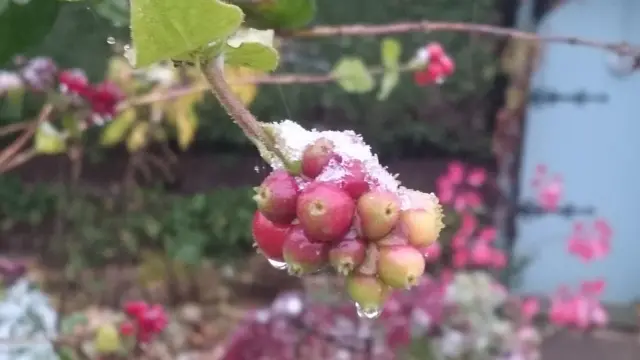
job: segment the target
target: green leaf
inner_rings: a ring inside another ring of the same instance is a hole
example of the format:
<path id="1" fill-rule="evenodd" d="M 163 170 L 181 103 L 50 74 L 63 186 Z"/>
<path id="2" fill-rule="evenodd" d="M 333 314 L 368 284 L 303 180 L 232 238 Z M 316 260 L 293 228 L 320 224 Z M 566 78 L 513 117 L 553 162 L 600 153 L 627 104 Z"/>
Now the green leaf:
<path id="1" fill-rule="evenodd" d="M 112 146 L 121 142 L 122 142 L 136 120 L 136 112 L 134 108 L 129 108 L 121 113 L 105 127 L 101 131 L 101 136 L 100 143 L 104 146 Z"/>
<path id="2" fill-rule="evenodd" d="M 335 66 L 331 73 L 336 79 L 337 83 L 347 92 L 352 93 L 365 93 L 371 91 L 375 85 L 375 80 L 361 59 L 356 57 L 344 57 Z"/>
<path id="3" fill-rule="evenodd" d="M 267 1 L 246 2 L 248 4 L 240 5 L 246 13 L 248 20 L 259 28 L 268 29 L 294 29 L 303 27 L 309 24 L 315 16 L 317 9 L 315 0 L 265 0 Z"/>
<path id="4" fill-rule="evenodd" d="M 401 43 L 395 39 L 391 38 L 385 38 L 381 45 L 381 55 L 383 66 L 387 69 L 395 69 L 399 67 L 399 63 L 402 49 Z"/>
<path id="5" fill-rule="evenodd" d="M 242 29 L 227 40 L 227 46 L 225 49 L 225 63 L 230 65 L 239 66 L 244 66 L 263 71 L 274 71 L 278 65 L 279 59 L 278 51 L 273 47 L 274 30 L 259 30 L 251 29 Z"/>
<path id="6" fill-rule="evenodd" d="M 34 136 L 34 145 L 35 151 L 41 154 L 57 154 L 65 152 L 67 147 L 65 136 L 52 126 L 48 121 L 40 125 Z"/>
<path id="7" fill-rule="evenodd" d="M 59 0 L 30 0 L 27 4 L 22 4 L 12 1 L 5 5 L 4 11 L 0 11 L 0 64 L 5 63 L 20 52 L 41 41 L 50 31 L 57 18 L 59 10 L 60 4 Z"/>
<path id="8" fill-rule="evenodd" d="M 14 88 L 5 93 L 4 104 L 0 104 L 0 117 L 14 119 L 19 119 L 22 115 L 25 92 L 25 88 Z"/>
<path id="9" fill-rule="evenodd" d="M 227 37 L 238 29 L 244 18 L 242 11 L 239 7 L 216 0 L 191 0 L 187 1 L 165 0 L 131 0 L 131 28 L 133 45 L 136 51 L 136 67 L 144 67 L 158 61 L 179 57 L 203 50 L 209 44 Z"/>
<path id="10" fill-rule="evenodd" d="M 397 85 L 399 81 L 400 74 L 397 70 L 395 71 L 391 70 L 384 73 L 381 82 L 379 91 L 377 97 L 379 101 L 386 100 L 392 91 Z"/>

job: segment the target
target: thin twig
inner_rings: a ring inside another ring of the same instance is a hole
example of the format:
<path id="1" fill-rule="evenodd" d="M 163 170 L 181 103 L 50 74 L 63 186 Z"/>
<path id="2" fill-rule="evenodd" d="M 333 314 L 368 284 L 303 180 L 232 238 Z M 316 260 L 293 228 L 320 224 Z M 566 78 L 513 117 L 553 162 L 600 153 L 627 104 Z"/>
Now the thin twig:
<path id="1" fill-rule="evenodd" d="M 8 135 L 25 129 L 29 127 L 32 123 L 33 122 L 26 121 L 25 122 L 21 122 L 9 124 L 4 126 L 0 127 L 0 137 Z"/>
<path id="2" fill-rule="evenodd" d="M 241 128 L 245 135 L 259 147 L 261 146 L 268 151 L 273 154 L 289 169 L 293 167 L 290 161 L 282 152 L 278 147 L 271 135 L 261 126 L 261 124 L 234 93 L 225 79 L 222 67 L 221 58 L 217 58 L 215 62 L 204 61 L 200 64 L 202 72 L 209 84 L 213 92 L 227 112 L 232 118 L 235 123 Z"/>
<path id="3" fill-rule="evenodd" d="M 41 110 L 35 122 L 31 123 L 25 132 L 8 147 L 4 151 L 0 152 L 0 174 L 6 172 L 7 163 L 9 163 L 12 157 L 16 155 L 28 140 L 32 138 L 37 129 L 39 125 L 47 120 L 51 114 L 53 110 L 53 104 L 45 104 Z"/>
<path id="4" fill-rule="evenodd" d="M 335 26 L 319 26 L 282 35 L 299 38 L 309 38 L 335 36 L 370 36 L 385 35 L 415 32 L 461 32 L 474 34 L 485 35 L 543 42 L 560 43 L 590 47 L 616 52 L 621 55 L 636 55 L 640 49 L 636 46 L 630 46 L 627 42 L 614 43 L 583 39 L 575 36 L 541 36 L 534 33 L 485 24 L 421 21 L 417 22 L 402 22 L 380 25 L 358 24 Z"/>
<path id="5" fill-rule="evenodd" d="M 25 150 L 17 154 L 7 162 L 5 166 L 0 169 L 0 174 L 8 172 L 20 166 L 34 158 L 37 154 L 35 150 L 29 149 L 30 150 Z"/>

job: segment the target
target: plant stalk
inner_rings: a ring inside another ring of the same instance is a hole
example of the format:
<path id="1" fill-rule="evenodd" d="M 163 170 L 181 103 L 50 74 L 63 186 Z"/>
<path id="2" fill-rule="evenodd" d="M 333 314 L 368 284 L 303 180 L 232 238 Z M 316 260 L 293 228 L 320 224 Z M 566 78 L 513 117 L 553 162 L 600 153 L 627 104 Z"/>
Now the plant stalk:
<path id="1" fill-rule="evenodd" d="M 236 124 L 240 127 L 243 132 L 256 146 L 260 150 L 265 150 L 277 157 L 289 171 L 295 171 L 295 167 L 293 163 L 280 149 L 277 145 L 276 139 L 261 126 L 261 124 L 233 92 L 224 77 L 223 69 L 224 65 L 224 58 L 218 57 L 215 61 L 203 60 L 200 64 L 201 70 L 203 74 L 208 82 L 213 93 Z"/>

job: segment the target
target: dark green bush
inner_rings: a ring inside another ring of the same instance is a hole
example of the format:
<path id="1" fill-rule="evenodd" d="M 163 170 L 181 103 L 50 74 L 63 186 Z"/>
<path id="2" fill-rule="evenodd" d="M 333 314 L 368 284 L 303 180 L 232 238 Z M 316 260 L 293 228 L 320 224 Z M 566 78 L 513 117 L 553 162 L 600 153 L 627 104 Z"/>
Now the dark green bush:
<path id="1" fill-rule="evenodd" d="M 39 186 L 29 190 L 14 178 L 6 176 L 0 180 L 0 217 L 3 227 L 3 238 L 8 238 L 18 225 L 26 225 L 41 229 L 41 235 L 49 237 L 53 244 L 50 254 L 62 254 L 64 249 L 72 250 L 71 260 L 79 266 L 99 265 L 112 260 L 137 261 L 143 249 L 164 249 L 169 257 L 188 264 L 194 264 L 206 258 L 222 261 L 229 260 L 245 255 L 252 251 L 251 222 L 255 209 L 250 188 L 220 188 L 209 192 L 186 196 L 178 196 L 155 190 L 139 190 L 126 197 L 119 194 L 75 189 L 70 197 L 64 196 L 66 190 L 57 185 Z M 64 225 L 60 234 L 52 234 L 49 225 L 60 220 Z"/>

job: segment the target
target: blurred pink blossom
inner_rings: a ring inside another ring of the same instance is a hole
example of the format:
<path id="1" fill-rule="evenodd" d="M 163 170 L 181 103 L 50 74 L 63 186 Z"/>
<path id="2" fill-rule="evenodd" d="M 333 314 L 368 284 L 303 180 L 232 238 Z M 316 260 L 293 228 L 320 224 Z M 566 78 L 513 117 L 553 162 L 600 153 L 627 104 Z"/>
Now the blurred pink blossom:
<path id="1" fill-rule="evenodd" d="M 606 325 L 608 321 L 608 315 L 599 300 L 606 283 L 601 278 L 593 281 L 586 281 L 582 283 L 578 292 L 572 293 L 566 288 L 559 289 L 557 293 L 551 298 L 551 306 L 549 318 L 551 322 L 558 326 L 563 326 L 574 327 L 580 329 L 587 329 L 591 327 L 600 327 Z"/>
<path id="2" fill-rule="evenodd" d="M 487 177 L 486 170 L 482 168 L 474 168 L 467 171 L 462 163 L 458 161 L 453 161 L 447 166 L 447 171 L 436 180 L 437 195 L 441 203 L 447 205 L 452 205 L 457 212 L 462 212 L 468 209 L 475 209 L 480 208 L 483 204 L 483 200 L 477 189 L 485 184 Z"/>
<path id="3" fill-rule="evenodd" d="M 564 191 L 564 183 L 562 177 L 558 175 L 549 176 L 545 165 L 537 165 L 531 184 L 536 192 L 536 200 L 545 210 L 550 211 L 557 210 L 560 201 Z"/>
<path id="4" fill-rule="evenodd" d="M 576 221 L 573 225 L 572 231 L 567 241 L 567 251 L 576 256 L 581 260 L 586 263 L 606 257 L 609 253 L 611 248 L 611 240 L 613 233 L 607 221 L 600 218 L 588 223 L 581 221 Z"/>

